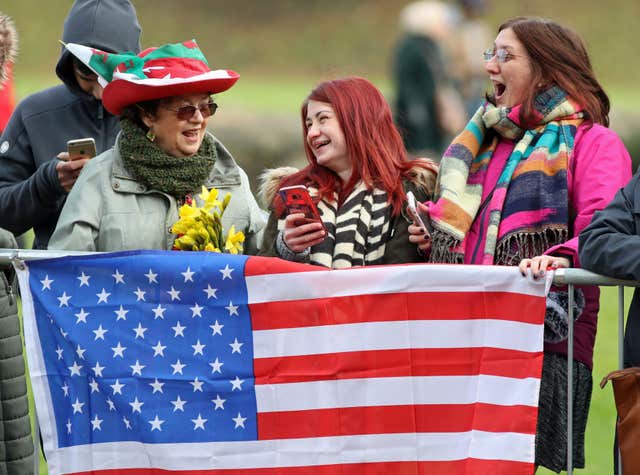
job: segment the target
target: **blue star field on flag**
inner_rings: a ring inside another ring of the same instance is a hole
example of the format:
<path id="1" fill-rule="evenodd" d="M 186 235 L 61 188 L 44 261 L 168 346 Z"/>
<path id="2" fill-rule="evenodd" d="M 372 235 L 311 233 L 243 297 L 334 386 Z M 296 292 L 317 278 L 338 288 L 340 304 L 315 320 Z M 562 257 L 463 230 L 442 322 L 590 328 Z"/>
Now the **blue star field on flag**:
<path id="1" fill-rule="evenodd" d="M 257 436 L 251 325 L 243 276 L 246 257 L 221 254 L 203 259 L 202 253 L 168 252 L 159 258 L 157 253 L 123 253 L 104 256 L 109 262 L 108 270 L 98 264 L 104 260 L 93 256 L 91 260 L 74 259 L 72 263 L 48 261 L 45 272 L 37 260 L 28 265 L 39 334 L 55 416 L 60 447 L 102 442 L 131 441 L 154 443 L 255 440 Z"/>

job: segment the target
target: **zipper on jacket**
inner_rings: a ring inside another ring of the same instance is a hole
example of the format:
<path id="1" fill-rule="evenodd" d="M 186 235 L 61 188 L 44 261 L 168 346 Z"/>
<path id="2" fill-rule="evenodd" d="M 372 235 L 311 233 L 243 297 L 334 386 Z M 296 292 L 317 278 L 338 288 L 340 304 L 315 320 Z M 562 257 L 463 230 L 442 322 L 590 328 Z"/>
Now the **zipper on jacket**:
<path id="1" fill-rule="evenodd" d="M 15 302 L 15 297 L 13 291 L 13 289 L 11 284 L 8 284 L 7 286 L 9 302 L 10 306 L 13 306 Z"/>

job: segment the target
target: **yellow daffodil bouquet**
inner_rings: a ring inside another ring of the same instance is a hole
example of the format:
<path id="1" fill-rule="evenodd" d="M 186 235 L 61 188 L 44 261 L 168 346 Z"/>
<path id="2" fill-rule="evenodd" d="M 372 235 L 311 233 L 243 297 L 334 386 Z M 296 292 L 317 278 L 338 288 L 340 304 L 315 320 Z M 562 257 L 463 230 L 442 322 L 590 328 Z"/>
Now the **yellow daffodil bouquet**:
<path id="1" fill-rule="evenodd" d="M 218 198 L 218 191 L 215 187 L 210 190 L 203 186 L 202 191 L 199 195 L 203 203 L 202 207 L 196 205 L 195 200 L 189 200 L 179 208 L 179 219 L 172 227 L 170 231 L 178 236 L 174 242 L 174 250 L 225 252 L 236 254 L 242 253 L 245 237 L 242 231 L 235 232 L 235 225 L 231 226 L 226 236 L 223 235 L 222 216 L 231 199 L 231 195 L 228 192 L 221 202 Z"/>

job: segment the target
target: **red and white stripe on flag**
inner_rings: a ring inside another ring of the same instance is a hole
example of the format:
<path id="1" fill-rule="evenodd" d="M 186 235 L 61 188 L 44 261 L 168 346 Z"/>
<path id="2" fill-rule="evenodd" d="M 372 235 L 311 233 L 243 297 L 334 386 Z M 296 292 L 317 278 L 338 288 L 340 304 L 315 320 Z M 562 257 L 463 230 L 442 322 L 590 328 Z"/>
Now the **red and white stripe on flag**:
<path id="1" fill-rule="evenodd" d="M 266 258 L 249 258 L 245 266 L 245 278 L 252 324 L 258 440 L 202 443 L 148 444 L 133 442 L 106 443 L 64 448 L 65 459 L 74 461 L 71 473 L 132 474 L 232 474 L 269 475 L 434 474 L 438 475 L 533 474 L 534 444 L 542 360 L 545 284 L 521 277 L 516 268 L 475 266 L 407 265 L 328 270 Z"/>
<path id="2" fill-rule="evenodd" d="M 277 450 L 270 462 L 258 464 L 276 469 L 275 473 L 298 473 L 293 467 L 315 466 L 308 473 L 533 474 L 535 428 L 543 349 L 544 285 L 521 277 L 515 268 L 499 267 L 419 265 L 373 267 L 345 270 L 265 274 L 263 263 L 250 260 L 245 271 L 252 317 L 259 439 L 273 441 Z"/>

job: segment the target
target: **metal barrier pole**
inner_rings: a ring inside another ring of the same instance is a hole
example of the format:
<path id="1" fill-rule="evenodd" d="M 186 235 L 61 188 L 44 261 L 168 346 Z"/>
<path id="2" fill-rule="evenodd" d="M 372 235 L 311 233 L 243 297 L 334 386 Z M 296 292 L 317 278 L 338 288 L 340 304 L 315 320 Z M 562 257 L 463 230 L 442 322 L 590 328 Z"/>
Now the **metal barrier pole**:
<path id="1" fill-rule="evenodd" d="M 574 285 L 569 283 L 568 288 L 568 339 L 567 362 L 567 475 L 572 475 L 573 471 L 573 361 L 574 339 L 573 311 L 574 291 Z"/>

